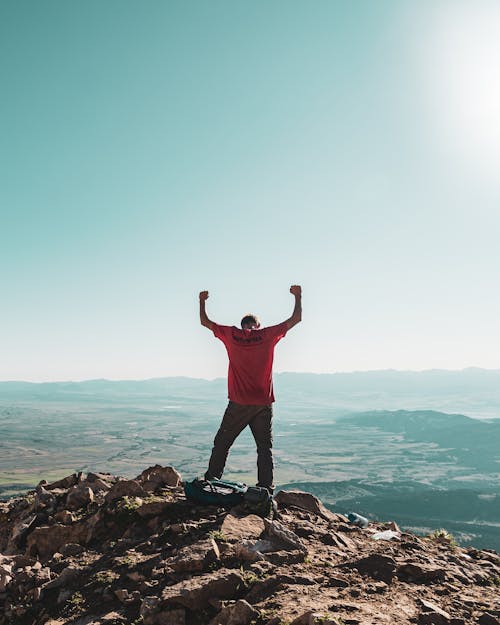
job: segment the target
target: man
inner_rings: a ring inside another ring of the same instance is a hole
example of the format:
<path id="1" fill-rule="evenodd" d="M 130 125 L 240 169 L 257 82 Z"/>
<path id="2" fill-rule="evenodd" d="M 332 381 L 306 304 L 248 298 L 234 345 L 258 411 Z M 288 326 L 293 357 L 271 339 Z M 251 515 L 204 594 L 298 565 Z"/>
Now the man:
<path id="1" fill-rule="evenodd" d="M 272 405 L 274 401 L 272 371 L 274 348 L 278 341 L 286 335 L 287 331 L 301 321 L 301 286 L 293 285 L 289 288 L 295 299 L 295 303 L 292 316 L 281 324 L 261 329 L 259 319 L 254 315 L 246 315 L 241 321 L 241 328 L 219 325 L 209 319 L 206 312 L 206 301 L 209 295 L 207 290 L 200 292 L 200 320 L 202 325 L 213 331 L 214 335 L 224 343 L 229 357 L 228 382 L 228 394 L 229 402 L 219 429 L 215 437 L 208 469 L 205 475 L 206 479 L 221 479 L 230 447 L 244 428 L 248 425 L 252 431 L 257 447 L 258 486 L 265 487 L 273 494 L 272 419 Z"/>

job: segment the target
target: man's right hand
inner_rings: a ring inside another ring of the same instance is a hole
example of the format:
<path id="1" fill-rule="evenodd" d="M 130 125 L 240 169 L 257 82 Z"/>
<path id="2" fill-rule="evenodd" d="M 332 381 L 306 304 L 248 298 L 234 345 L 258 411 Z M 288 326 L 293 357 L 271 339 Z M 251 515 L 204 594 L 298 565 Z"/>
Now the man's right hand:
<path id="1" fill-rule="evenodd" d="M 301 296 L 301 286 L 299 285 L 292 285 L 290 288 L 290 293 L 294 295 L 295 296 Z"/>
<path id="2" fill-rule="evenodd" d="M 207 291 L 202 291 L 199 293 L 199 297 L 200 301 L 205 301 L 207 300 L 209 296 L 209 292 Z"/>

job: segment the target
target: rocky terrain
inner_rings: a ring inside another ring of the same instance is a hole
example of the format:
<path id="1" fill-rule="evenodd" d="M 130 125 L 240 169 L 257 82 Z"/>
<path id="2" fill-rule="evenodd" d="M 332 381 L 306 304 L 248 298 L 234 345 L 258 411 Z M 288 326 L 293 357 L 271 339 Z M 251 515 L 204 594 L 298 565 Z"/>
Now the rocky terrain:
<path id="1" fill-rule="evenodd" d="M 197 505 L 185 498 L 179 473 L 171 467 L 153 466 L 131 481 L 108 474 L 74 474 L 53 483 L 42 482 L 25 496 L 0 502 L 0 624 L 35 625 L 88 625 L 129 623 L 135 625 L 364 625 L 373 624 L 500 625 L 500 558 L 495 551 L 458 547 L 445 531 L 425 538 L 400 531 L 395 523 L 373 524 L 364 529 L 351 525 L 344 516 L 328 511 L 316 497 L 304 492 L 281 491 L 277 494 L 278 514 L 272 519 L 263 519 L 242 506 L 231 509 Z"/>

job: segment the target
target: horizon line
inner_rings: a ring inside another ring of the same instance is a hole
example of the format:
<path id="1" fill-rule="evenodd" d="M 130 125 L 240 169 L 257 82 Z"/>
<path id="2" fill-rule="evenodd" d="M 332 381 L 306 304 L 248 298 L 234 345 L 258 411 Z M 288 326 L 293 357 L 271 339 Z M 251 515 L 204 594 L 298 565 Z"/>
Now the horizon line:
<path id="1" fill-rule="evenodd" d="M 213 382 L 217 380 L 225 380 L 226 376 L 219 376 L 214 378 L 210 378 L 182 375 L 176 376 L 157 376 L 145 378 L 95 378 L 73 379 L 37 380 L 14 379 L 0 380 L 0 384 L 75 384 L 89 382 L 145 382 L 150 381 L 184 379 L 187 380 L 201 380 L 209 382 Z M 459 369 L 434 368 L 424 369 L 395 369 L 391 368 L 360 370 L 339 371 L 325 372 L 301 371 L 285 371 L 275 372 L 273 376 L 288 375 L 311 375 L 324 376 L 365 374 L 376 373 L 422 373 L 437 372 L 460 373 L 471 371 L 477 371 L 495 373 L 500 373 L 500 369 L 491 369 L 483 367 L 470 366 Z"/>

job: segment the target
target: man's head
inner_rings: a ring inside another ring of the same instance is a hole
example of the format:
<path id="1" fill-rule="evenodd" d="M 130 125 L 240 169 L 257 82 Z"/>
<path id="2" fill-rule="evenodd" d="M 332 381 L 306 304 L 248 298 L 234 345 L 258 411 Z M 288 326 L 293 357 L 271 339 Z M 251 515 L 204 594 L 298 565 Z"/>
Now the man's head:
<path id="1" fill-rule="evenodd" d="M 260 322 L 257 316 L 250 314 L 248 314 L 243 317 L 241 321 L 241 325 L 242 329 L 255 330 L 259 328 L 260 326 Z"/>

